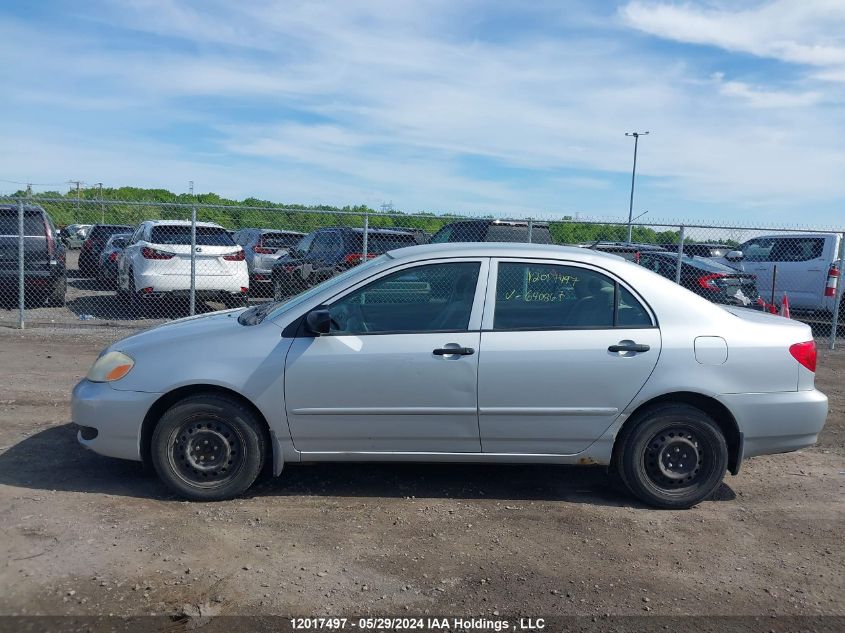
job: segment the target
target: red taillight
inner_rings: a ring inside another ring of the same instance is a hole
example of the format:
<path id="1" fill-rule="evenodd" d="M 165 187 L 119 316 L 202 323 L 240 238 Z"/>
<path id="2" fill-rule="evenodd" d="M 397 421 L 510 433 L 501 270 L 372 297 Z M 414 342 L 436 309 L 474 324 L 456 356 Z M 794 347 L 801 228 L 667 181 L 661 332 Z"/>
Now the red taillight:
<path id="1" fill-rule="evenodd" d="M 254 248 L 254 252 L 260 254 L 272 254 L 276 253 L 277 249 L 266 247 L 263 242 L 263 236 L 258 242 Z"/>
<path id="2" fill-rule="evenodd" d="M 345 256 L 344 261 L 349 265 L 356 265 L 360 264 L 364 257 L 363 253 L 350 253 Z M 377 256 L 375 253 L 367 253 L 367 259 L 371 259 Z"/>
<path id="3" fill-rule="evenodd" d="M 640 263 L 641 257 L 641 253 L 639 252 L 635 252 L 634 255 L 634 262 L 638 264 Z"/>
<path id="4" fill-rule="evenodd" d="M 55 241 L 53 232 L 45 218 L 44 224 L 46 241 L 49 259 L 55 259 Z"/>
<path id="5" fill-rule="evenodd" d="M 249 290 L 249 288 L 247 287 L 241 287 L 240 289 L 242 294 L 247 294 Z"/>
<path id="6" fill-rule="evenodd" d="M 245 259 L 244 250 L 240 250 L 235 253 L 224 255 L 222 259 L 229 261 L 244 261 Z"/>
<path id="7" fill-rule="evenodd" d="M 789 351 L 792 356 L 803 366 L 812 372 L 816 372 L 817 356 L 816 346 L 814 341 L 806 341 L 808 342 L 797 343 L 790 346 Z"/>
<path id="8" fill-rule="evenodd" d="M 723 273 L 713 273 L 711 274 L 703 275 L 697 279 L 697 283 L 701 288 L 712 291 L 718 291 L 721 289 L 715 284 L 714 280 L 725 277 L 727 275 Z"/>
<path id="9" fill-rule="evenodd" d="M 118 257 L 118 253 L 117 252 L 113 252 L 109 254 L 108 260 L 111 262 L 116 262 Z"/>
<path id="10" fill-rule="evenodd" d="M 836 295 L 837 285 L 840 272 L 836 264 L 831 264 L 828 273 L 824 296 L 829 297 L 835 297 Z"/>
<path id="11" fill-rule="evenodd" d="M 162 251 L 148 247 L 144 247 L 141 249 L 142 255 L 145 259 L 156 260 L 167 260 L 172 258 L 173 254 Z"/>

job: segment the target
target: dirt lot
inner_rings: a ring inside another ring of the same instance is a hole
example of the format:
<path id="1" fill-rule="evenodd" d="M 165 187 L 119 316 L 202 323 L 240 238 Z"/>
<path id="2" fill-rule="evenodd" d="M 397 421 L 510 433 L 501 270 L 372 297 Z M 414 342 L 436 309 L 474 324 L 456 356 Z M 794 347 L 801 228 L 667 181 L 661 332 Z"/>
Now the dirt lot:
<path id="1" fill-rule="evenodd" d="M 841 547 L 845 512 L 845 352 L 821 355 L 818 382 L 831 398 L 831 414 L 818 447 L 797 453 L 749 460 L 738 477 L 729 477 L 715 499 L 684 512 L 653 511 L 616 492 L 601 469 L 548 466 L 370 465 L 324 465 L 289 467 L 280 479 L 263 483 L 247 498 L 217 505 L 179 502 L 137 464 L 100 457 L 77 446 L 69 420 L 69 392 L 104 345 L 127 332 L 116 328 L 0 330 L 0 552 L 0 614 L 108 614 L 123 615 L 193 613 L 248 614 L 495 614 L 845 614 L 845 550 Z"/>

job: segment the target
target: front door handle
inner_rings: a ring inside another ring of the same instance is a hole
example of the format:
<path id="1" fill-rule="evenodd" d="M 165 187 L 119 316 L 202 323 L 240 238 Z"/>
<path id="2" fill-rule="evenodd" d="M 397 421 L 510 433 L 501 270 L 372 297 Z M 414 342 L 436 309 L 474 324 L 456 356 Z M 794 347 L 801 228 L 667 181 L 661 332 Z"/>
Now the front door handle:
<path id="1" fill-rule="evenodd" d="M 439 356 L 450 355 L 471 355 L 475 353 L 474 348 L 466 347 L 449 347 L 445 348 L 438 348 L 434 349 L 432 353 Z"/>
<path id="2" fill-rule="evenodd" d="M 650 346 L 645 344 L 627 343 L 619 343 L 621 344 L 610 345 L 607 351 L 616 353 L 621 352 L 630 352 L 643 353 L 650 350 Z"/>

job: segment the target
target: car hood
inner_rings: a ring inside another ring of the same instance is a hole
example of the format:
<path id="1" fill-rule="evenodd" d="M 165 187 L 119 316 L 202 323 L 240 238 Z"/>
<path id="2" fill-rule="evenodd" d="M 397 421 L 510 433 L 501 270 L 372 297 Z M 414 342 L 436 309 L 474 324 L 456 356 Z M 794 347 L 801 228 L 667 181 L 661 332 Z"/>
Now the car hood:
<path id="1" fill-rule="evenodd" d="M 237 328 L 242 328 L 237 319 L 246 308 L 234 309 L 187 317 L 156 326 L 125 338 L 111 345 L 106 351 L 116 350 L 128 353 L 135 349 L 157 345 L 177 345 L 198 339 L 213 341 L 215 337 Z M 178 348 L 174 348 L 174 352 L 178 354 Z"/>

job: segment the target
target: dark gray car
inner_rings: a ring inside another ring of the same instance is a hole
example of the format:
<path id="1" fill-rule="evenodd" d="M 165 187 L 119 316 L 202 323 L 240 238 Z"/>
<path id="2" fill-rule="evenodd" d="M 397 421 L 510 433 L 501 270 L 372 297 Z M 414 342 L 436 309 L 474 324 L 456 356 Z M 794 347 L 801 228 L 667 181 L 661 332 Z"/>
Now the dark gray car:
<path id="1" fill-rule="evenodd" d="M 65 247 L 56 237 L 56 230 L 47 212 L 41 206 L 29 205 L 23 208 L 24 276 L 24 290 L 27 301 L 39 304 L 44 302 L 52 306 L 64 306 L 66 287 Z M 12 205 L 0 206 L 0 300 L 8 304 L 17 300 L 19 272 L 19 207 Z"/>
<path id="2" fill-rule="evenodd" d="M 250 290 L 253 295 L 262 294 L 269 294 L 272 287 L 272 270 L 273 266 L 279 258 L 284 256 L 297 245 L 304 235 L 302 232 L 272 229 L 246 228 L 234 233 L 233 238 L 236 243 L 242 246 L 247 264 L 250 277 Z"/>

